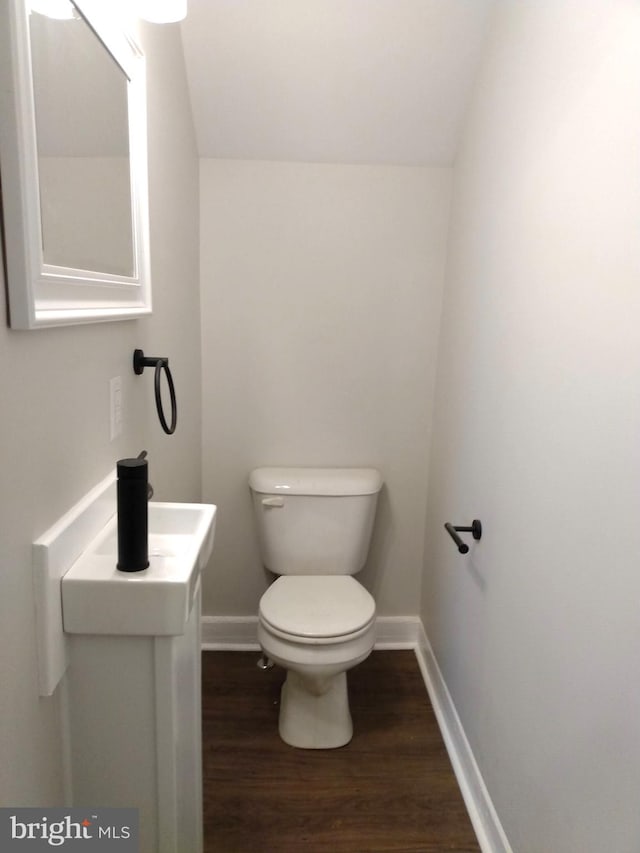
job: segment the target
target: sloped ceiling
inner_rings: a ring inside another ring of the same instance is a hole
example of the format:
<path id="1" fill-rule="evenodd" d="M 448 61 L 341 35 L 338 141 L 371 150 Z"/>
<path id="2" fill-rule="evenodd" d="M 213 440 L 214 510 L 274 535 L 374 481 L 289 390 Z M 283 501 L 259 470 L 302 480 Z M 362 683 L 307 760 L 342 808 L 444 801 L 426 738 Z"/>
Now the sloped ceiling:
<path id="1" fill-rule="evenodd" d="M 214 158 L 413 165 L 444 165 L 453 162 L 460 129 L 482 47 L 493 0 L 190 0 L 188 17 L 181 27 L 200 157 Z"/>

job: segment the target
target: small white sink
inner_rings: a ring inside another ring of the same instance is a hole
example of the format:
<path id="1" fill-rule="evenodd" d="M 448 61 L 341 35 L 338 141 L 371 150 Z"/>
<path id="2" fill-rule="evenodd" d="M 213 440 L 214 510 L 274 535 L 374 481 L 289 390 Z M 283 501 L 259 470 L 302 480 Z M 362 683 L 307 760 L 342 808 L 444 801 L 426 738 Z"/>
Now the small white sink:
<path id="1" fill-rule="evenodd" d="M 207 504 L 167 503 L 149 503 L 149 569 L 128 574 L 117 570 L 117 520 L 115 515 L 97 535 L 62 578 L 62 613 L 65 633 L 78 634 L 143 635 L 179 635 L 183 633 L 191 609 L 201 570 L 207 563 L 212 551 L 217 507 Z"/>

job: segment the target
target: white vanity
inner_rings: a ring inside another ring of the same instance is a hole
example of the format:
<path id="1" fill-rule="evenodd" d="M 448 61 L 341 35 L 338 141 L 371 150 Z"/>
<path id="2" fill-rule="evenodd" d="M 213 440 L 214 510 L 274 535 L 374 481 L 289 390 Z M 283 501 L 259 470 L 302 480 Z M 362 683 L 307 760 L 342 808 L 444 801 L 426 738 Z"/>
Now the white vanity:
<path id="1" fill-rule="evenodd" d="M 115 569 L 117 551 L 115 473 L 105 480 L 34 544 L 34 574 L 38 612 L 40 691 L 45 696 L 62 691 L 63 729 L 69 806 L 139 808 L 141 853 L 199 853 L 202 849 L 201 698 L 200 653 L 200 574 L 212 551 L 217 508 L 204 504 L 149 503 L 149 569 L 127 574 Z"/>

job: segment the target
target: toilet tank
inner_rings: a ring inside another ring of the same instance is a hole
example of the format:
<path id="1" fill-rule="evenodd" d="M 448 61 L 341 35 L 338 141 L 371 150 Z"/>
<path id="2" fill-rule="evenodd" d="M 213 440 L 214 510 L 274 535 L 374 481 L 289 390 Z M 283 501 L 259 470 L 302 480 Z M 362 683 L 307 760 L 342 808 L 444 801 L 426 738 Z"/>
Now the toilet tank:
<path id="1" fill-rule="evenodd" d="M 261 552 L 264 565 L 277 575 L 351 575 L 360 571 L 365 563 L 369 547 L 375 514 L 377 497 L 382 485 L 381 473 L 371 468 L 258 468 L 251 472 L 249 483 L 251 490 Z"/>

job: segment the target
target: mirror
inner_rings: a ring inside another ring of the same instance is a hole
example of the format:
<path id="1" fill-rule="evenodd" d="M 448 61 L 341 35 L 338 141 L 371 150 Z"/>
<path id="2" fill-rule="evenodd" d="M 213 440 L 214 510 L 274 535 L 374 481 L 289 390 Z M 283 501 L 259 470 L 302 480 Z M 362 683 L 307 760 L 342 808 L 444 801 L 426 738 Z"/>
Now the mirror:
<path id="1" fill-rule="evenodd" d="M 128 77 L 70 3 L 71 17 L 67 19 L 52 18 L 32 10 L 29 21 L 44 263 L 70 268 L 95 270 L 131 277 L 134 271 L 127 103 Z M 82 57 L 82 75 L 77 72 Z"/>
<path id="2" fill-rule="evenodd" d="M 61 17 L 47 10 L 47 0 L 11 0 L 0 24 L 2 94 L 0 98 L 0 166 L 10 323 L 14 329 L 124 319 L 151 311 L 149 276 L 145 74 L 142 53 L 109 18 L 109 5 L 91 0 L 63 0 Z"/>

